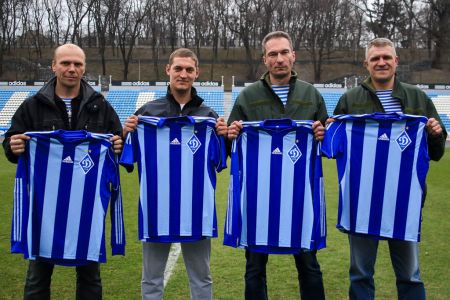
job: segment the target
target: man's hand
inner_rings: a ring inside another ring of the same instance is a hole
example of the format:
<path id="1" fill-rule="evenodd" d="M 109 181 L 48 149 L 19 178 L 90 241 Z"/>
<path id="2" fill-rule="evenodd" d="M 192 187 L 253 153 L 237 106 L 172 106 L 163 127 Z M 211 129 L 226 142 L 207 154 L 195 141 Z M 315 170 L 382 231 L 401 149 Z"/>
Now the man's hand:
<path id="1" fill-rule="evenodd" d="M 114 135 L 114 136 L 110 138 L 110 140 L 113 144 L 114 151 L 116 154 L 120 154 L 122 150 L 123 146 L 123 142 L 121 137 L 117 135 Z"/>
<path id="2" fill-rule="evenodd" d="M 228 131 L 228 127 L 226 123 L 224 118 L 223 117 L 219 117 L 216 121 L 216 126 L 215 126 L 217 134 L 222 136 L 227 137 Z"/>
<path id="3" fill-rule="evenodd" d="M 442 128 L 439 122 L 434 118 L 430 118 L 427 123 L 426 126 L 428 133 L 433 136 L 439 136 L 441 133 L 442 135 Z"/>
<path id="4" fill-rule="evenodd" d="M 312 127 L 314 134 L 315 138 L 317 141 L 321 141 L 324 139 L 325 129 L 321 122 L 319 121 L 315 121 L 312 126 Z"/>
<path id="5" fill-rule="evenodd" d="M 30 137 L 24 134 L 18 134 L 10 137 L 10 146 L 12 151 L 14 155 L 18 156 L 25 152 L 25 142 L 29 140 L 31 138 Z"/>
<path id="6" fill-rule="evenodd" d="M 124 124 L 123 129 L 123 136 L 125 139 L 126 135 L 130 132 L 132 132 L 136 129 L 138 122 L 138 117 L 134 115 L 133 115 L 129 117 L 128 117 Z"/>
<path id="7" fill-rule="evenodd" d="M 335 119 L 331 118 L 327 118 L 325 125 L 327 125 L 335 121 Z"/>
<path id="8" fill-rule="evenodd" d="M 243 126 L 241 122 L 243 121 L 233 121 L 228 128 L 228 139 L 231 140 L 236 139 L 239 134 L 239 133 Z"/>

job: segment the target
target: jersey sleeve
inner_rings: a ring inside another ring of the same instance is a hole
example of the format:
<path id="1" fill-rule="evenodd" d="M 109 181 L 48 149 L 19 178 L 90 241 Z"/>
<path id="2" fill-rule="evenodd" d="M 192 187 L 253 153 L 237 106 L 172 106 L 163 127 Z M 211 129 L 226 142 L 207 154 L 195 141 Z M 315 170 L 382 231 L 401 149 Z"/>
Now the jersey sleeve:
<path id="1" fill-rule="evenodd" d="M 240 235 L 242 224 L 242 219 L 240 207 L 240 192 L 241 188 L 240 177 L 240 170 L 239 166 L 240 164 L 238 144 L 238 139 L 235 139 L 232 145 L 231 160 L 230 177 L 228 193 L 228 201 L 225 220 L 224 231 L 224 239 L 223 244 L 229 246 L 234 247 L 238 247 L 240 243 Z"/>
<path id="2" fill-rule="evenodd" d="M 216 146 L 215 153 L 213 156 L 214 165 L 216 166 L 216 171 L 219 172 L 227 168 L 226 160 L 227 156 L 226 151 L 225 139 L 223 136 L 219 136 L 215 135 L 217 141 Z"/>
<path id="3" fill-rule="evenodd" d="M 134 169 L 134 162 L 136 162 L 136 158 L 135 151 L 137 136 L 137 131 L 133 131 L 135 132 L 129 133 L 126 137 L 125 142 L 119 163 L 126 168 L 128 172 L 132 172 Z"/>
<path id="4" fill-rule="evenodd" d="M 122 196 L 120 180 L 119 167 L 118 161 L 114 160 L 113 166 L 114 171 L 112 175 L 111 202 L 110 214 L 111 224 L 111 241 L 112 255 L 125 255 L 125 239 L 124 222 L 123 213 Z"/>
<path id="5" fill-rule="evenodd" d="M 342 146 L 341 146 L 343 130 L 345 129 L 345 122 L 339 121 L 335 121 L 335 122 L 328 124 L 326 128 L 325 135 L 324 139 L 322 143 L 321 148 L 322 153 L 326 155 L 329 158 L 335 158 L 342 150 Z"/>
<path id="6" fill-rule="evenodd" d="M 16 174 L 14 188 L 14 196 L 13 213 L 11 231 L 11 253 L 27 253 L 27 230 L 29 206 L 28 195 L 28 182 L 29 178 L 28 171 L 28 154 L 26 152 L 19 157 Z"/>
<path id="7" fill-rule="evenodd" d="M 326 223 L 326 207 L 324 185 L 322 164 L 321 149 L 321 145 L 319 142 L 317 145 L 316 153 L 312 159 L 314 160 L 314 174 L 313 193 L 314 191 L 313 200 L 314 217 L 313 232 L 313 238 L 314 242 L 310 249 L 314 249 L 318 250 L 326 247 L 327 224 Z"/>

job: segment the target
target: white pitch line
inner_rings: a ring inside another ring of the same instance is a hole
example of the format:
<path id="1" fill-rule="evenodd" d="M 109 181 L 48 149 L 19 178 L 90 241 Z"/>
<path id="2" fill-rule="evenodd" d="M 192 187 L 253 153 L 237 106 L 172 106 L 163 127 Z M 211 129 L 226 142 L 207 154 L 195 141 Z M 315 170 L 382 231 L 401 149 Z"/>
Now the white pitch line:
<path id="1" fill-rule="evenodd" d="M 179 243 L 172 243 L 171 249 L 168 258 L 164 274 L 164 287 L 165 287 L 171 276 L 181 251 L 181 247 Z"/>

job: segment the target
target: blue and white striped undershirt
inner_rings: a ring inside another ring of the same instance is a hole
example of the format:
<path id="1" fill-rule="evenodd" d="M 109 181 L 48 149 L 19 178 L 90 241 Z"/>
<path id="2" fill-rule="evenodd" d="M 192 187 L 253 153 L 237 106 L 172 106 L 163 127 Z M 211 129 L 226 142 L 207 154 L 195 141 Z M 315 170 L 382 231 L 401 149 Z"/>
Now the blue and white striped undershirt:
<path id="1" fill-rule="evenodd" d="M 71 123 L 71 117 L 72 111 L 71 104 L 72 98 L 64 98 L 62 99 L 66 106 L 67 114 L 68 114 L 69 124 Z"/>
<path id="2" fill-rule="evenodd" d="M 272 88 L 275 93 L 281 100 L 284 106 L 285 104 L 286 106 L 288 95 L 289 89 L 289 85 L 272 85 Z"/>
<path id="3" fill-rule="evenodd" d="M 376 93 L 386 113 L 394 112 L 398 112 L 401 113 L 402 111 L 400 100 L 396 98 L 392 97 L 392 89 L 387 89 L 389 90 L 377 90 Z"/>

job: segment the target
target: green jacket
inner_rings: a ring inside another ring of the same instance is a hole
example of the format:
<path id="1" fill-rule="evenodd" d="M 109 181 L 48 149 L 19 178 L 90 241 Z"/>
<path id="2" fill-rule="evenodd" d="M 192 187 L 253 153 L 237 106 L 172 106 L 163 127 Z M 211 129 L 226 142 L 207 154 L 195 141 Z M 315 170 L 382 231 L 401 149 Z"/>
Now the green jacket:
<path id="1" fill-rule="evenodd" d="M 324 124 L 328 116 L 323 98 L 317 90 L 311 84 L 297 79 L 297 73 L 293 72 L 289 83 L 290 86 L 286 106 L 284 106 L 280 98 L 272 91 L 268 73 L 266 73 L 256 82 L 243 89 L 238 96 L 234 105 L 228 121 L 230 125 L 234 120 L 250 121 L 270 119 L 288 118 L 298 120 L 319 120 Z"/>
<path id="2" fill-rule="evenodd" d="M 445 142 L 447 135 L 446 130 L 431 100 L 422 90 L 415 86 L 411 85 L 395 80 L 392 96 L 400 100 L 403 113 L 407 114 L 420 115 L 430 118 L 434 118 L 439 121 L 443 129 L 443 135 L 436 137 L 428 136 L 428 145 L 429 155 L 432 160 L 439 160 L 445 152 Z M 377 112 L 385 112 L 376 94 L 373 86 L 369 77 L 359 86 L 349 90 L 341 97 L 334 111 L 334 115 L 341 114 L 365 114 Z"/>

